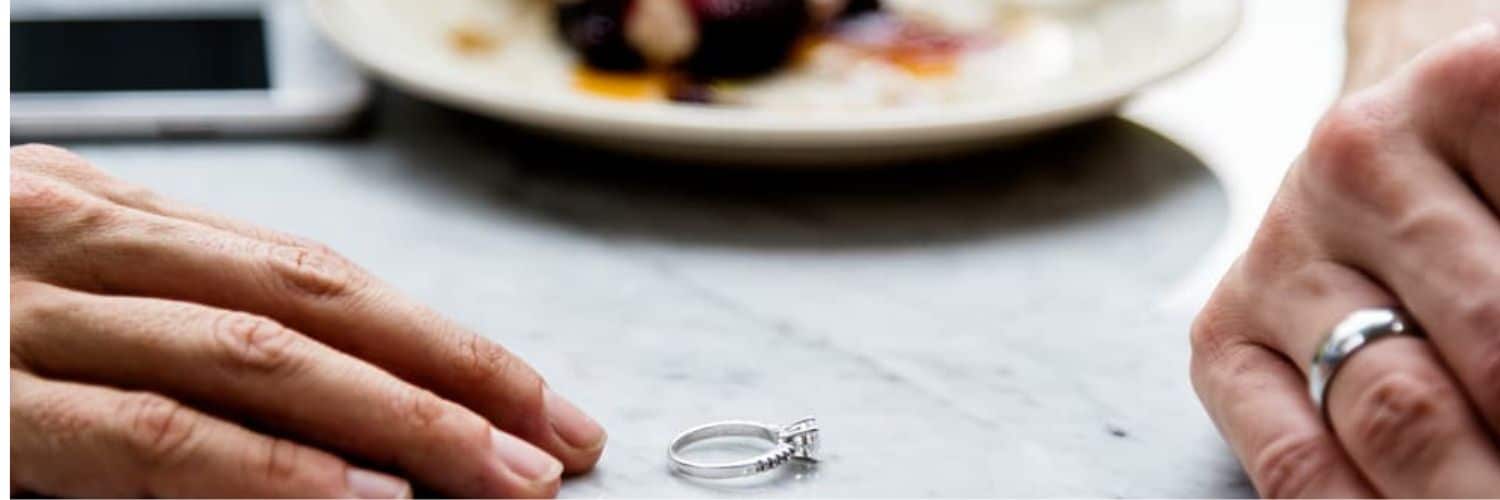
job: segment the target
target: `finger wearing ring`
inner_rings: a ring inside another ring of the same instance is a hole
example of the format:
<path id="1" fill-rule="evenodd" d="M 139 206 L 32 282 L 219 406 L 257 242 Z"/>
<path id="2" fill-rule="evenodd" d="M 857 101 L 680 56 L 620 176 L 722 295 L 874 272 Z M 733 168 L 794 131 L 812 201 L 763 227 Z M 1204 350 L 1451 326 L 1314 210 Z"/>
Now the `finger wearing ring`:
<path id="1" fill-rule="evenodd" d="M 1325 405 L 1327 390 L 1342 364 L 1361 348 L 1381 339 L 1401 335 L 1423 336 L 1421 332 L 1400 310 L 1392 308 L 1372 308 L 1359 310 L 1349 314 L 1329 332 L 1314 356 L 1309 369 L 1308 379 L 1310 396 L 1317 407 L 1326 415 Z"/>
<path id="2" fill-rule="evenodd" d="M 1301 452 L 1279 453 L 1262 474 L 1262 482 L 1285 485 L 1287 475 L 1294 485 L 1353 464 L 1378 495 L 1393 497 L 1463 497 L 1500 491 L 1500 460 L 1497 449 L 1444 360 L 1426 337 L 1417 335 L 1419 323 L 1399 309 L 1376 309 L 1404 301 L 1364 271 L 1326 260 L 1301 265 L 1293 275 L 1260 285 L 1251 300 L 1258 304 L 1253 322 L 1264 330 L 1253 334 L 1255 341 L 1271 346 L 1303 367 L 1300 398 L 1312 426 L 1287 431 L 1279 437 L 1309 443 L 1328 434 L 1342 449 L 1331 455 L 1309 455 Z M 1316 356 L 1333 345 L 1340 345 L 1341 357 Z M 1302 473 L 1286 473 L 1286 464 L 1296 464 Z M 1314 375 L 1313 357 L 1325 362 Z M 1382 331 L 1396 328 L 1400 322 L 1401 336 Z M 1279 419 L 1284 416 L 1261 415 L 1260 419 Z M 1353 345 L 1352 336 L 1360 337 L 1359 345 Z M 1369 339 L 1371 329 L 1381 333 Z M 1313 392 L 1323 396 L 1322 406 Z M 1292 446 L 1292 450 L 1317 448 Z"/>
<path id="3" fill-rule="evenodd" d="M 1309 372 L 1310 381 L 1322 380 L 1324 414 L 1328 424 L 1345 450 L 1384 495 L 1396 497 L 1491 497 L 1500 490 L 1500 454 L 1456 381 L 1445 368 L 1445 362 L 1408 317 L 1393 309 L 1377 309 L 1352 312 L 1332 331 L 1324 345 L 1321 369 Z M 1332 391 L 1330 383 L 1336 379 L 1340 389 Z"/>

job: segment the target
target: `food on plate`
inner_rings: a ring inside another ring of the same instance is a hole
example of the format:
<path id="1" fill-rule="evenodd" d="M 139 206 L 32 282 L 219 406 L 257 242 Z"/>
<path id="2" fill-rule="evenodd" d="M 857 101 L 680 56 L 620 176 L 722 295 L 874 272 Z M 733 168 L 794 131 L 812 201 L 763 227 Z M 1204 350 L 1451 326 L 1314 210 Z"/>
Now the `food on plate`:
<path id="1" fill-rule="evenodd" d="M 561 36 L 592 66 L 601 70 L 637 71 L 655 68 L 678 68 L 697 77 L 746 76 L 773 70 L 786 62 L 800 39 L 815 25 L 821 25 L 837 17 L 879 10 L 877 0 L 556 0 L 556 18 Z"/>
<path id="2" fill-rule="evenodd" d="M 615 101 L 681 103 L 771 109 L 794 109 L 801 112 L 850 111 L 991 100 L 1021 94 L 1065 73 L 1075 63 L 1076 45 L 1088 41 L 1055 12 L 1012 0 L 488 0 L 456 24 L 448 44 L 470 63 L 492 63 L 507 85 L 567 91 Z M 495 36 L 479 36 L 462 31 L 491 31 Z"/>

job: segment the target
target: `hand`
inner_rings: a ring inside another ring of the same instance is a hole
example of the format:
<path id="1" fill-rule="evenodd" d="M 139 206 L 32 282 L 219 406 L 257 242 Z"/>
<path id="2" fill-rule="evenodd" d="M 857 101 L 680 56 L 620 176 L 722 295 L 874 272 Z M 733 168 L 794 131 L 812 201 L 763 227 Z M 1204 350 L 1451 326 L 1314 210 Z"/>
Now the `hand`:
<path id="1" fill-rule="evenodd" d="M 1393 77 L 1343 100 L 1324 118 L 1302 158 L 1294 165 L 1248 252 L 1236 263 L 1197 320 L 1193 330 L 1193 382 L 1205 407 L 1248 471 L 1260 493 L 1269 497 L 1435 497 L 1500 496 L 1500 279 L 1500 61 L 1500 32 L 1491 23 L 1432 48 Z M 1344 363 L 1327 394 L 1327 421 L 1308 399 L 1305 376 L 1312 355 L 1328 330 L 1353 310 L 1384 306 L 1403 306 L 1427 331 L 1428 338 L 1396 337 L 1368 345 Z"/>
<path id="2" fill-rule="evenodd" d="M 54 496 L 199 497 L 396 497 L 411 494 L 408 479 L 448 495 L 467 497 L 554 496 L 562 471 L 583 472 L 595 465 L 606 439 L 601 427 L 551 390 L 532 368 L 506 350 L 412 302 L 322 246 L 189 208 L 113 179 L 67 151 L 45 146 L 22 146 L 11 149 L 11 363 L 11 488 Z"/>

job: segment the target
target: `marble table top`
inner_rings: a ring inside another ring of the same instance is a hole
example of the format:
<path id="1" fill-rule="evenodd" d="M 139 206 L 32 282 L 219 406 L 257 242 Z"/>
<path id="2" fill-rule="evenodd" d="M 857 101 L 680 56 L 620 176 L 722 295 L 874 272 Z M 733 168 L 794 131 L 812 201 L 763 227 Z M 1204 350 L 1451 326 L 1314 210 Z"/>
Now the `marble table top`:
<path id="1" fill-rule="evenodd" d="M 1194 308 L 1170 306 L 1167 298 L 1212 281 L 1214 257 L 1243 230 L 1264 194 L 1246 194 L 1246 169 L 1222 140 L 1180 131 L 1217 128 L 1224 118 L 1195 103 L 1243 106 L 1193 92 L 1223 77 L 1205 74 L 1142 99 L 1117 118 L 1080 128 L 1020 149 L 876 172 L 772 173 L 665 164 L 585 150 L 388 92 L 382 93 L 369 134 L 340 139 L 66 143 L 119 176 L 217 211 L 324 241 L 410 294 L 520 353 L 611 431 L 611 441 L 597 472 L 565 481 L 562 496 L 836 496 L 1194 496 L 1242 496 L 1254 493 L 1193 395 L 1187 376 L 1187 330 Z M 815 414 L 823 425 L 823 464 L 750 481 L 694 482 L 669 474 L 664 455 L 668 439 L 684 428 L 721 418 L 785 422 Z M 1305 98 L 1288 114 L 1298 121 L 1254 150 L 1279 157 L 1254 179 L 1275 177 L 1317 110 L 1319 99 Z M 1256 33 L 1289 31 L 1272 12 L 1300 2 L 1255 2 L 1251 28 L 1230 57 L 1256 61 Z M 1336 29 L 1336 13 L 1299 25 L 1305 33 Z M 1272 130 L 1270 123 L 1235 123 L 1241 133 Z M 1332 30 L 1312 63 L 1337 44 Z M 1217 62 L 1208 73 L 1237 69 Z"/>

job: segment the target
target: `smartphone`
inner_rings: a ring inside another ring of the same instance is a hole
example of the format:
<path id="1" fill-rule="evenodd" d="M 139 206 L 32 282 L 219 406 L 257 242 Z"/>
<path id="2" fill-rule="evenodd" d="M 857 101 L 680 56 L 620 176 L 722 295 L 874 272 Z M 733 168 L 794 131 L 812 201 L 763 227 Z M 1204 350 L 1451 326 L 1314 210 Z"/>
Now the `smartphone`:
<path id="1" fill-rule="evenodd" d="M 299 1 L 284 0 L 15 0 L 11 6 L 11 136 L 26 138 L 151 136 L 194 136 L 329 133 L 344 129 L 354 121 L 369 99 L 369 85 L 359 72 L 321 40 Z"/>

